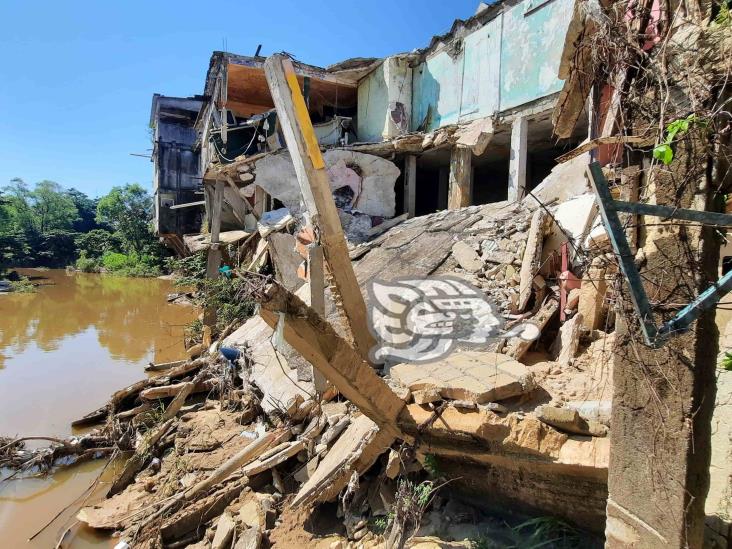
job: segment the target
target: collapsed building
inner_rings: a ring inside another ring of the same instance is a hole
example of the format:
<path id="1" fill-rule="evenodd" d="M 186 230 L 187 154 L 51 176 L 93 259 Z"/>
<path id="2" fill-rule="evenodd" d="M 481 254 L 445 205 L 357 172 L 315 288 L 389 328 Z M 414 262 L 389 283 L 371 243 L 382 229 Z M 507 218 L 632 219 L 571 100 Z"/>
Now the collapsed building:
<path id="1" fill-rule="evenodd" d="M 553 2 L 507 2 L 481 7 L 471 19 L 456 22 L 448 33 L 434 38 L 427 48 L 382 59 L 351 59 L 324 69 L 294 62 L 319 144 L 326 149 L 325 157 L 344 219 L 356 234 L 397 215 L 423 215 L 444 209 L 519 199 L 545 178 L 556 164 L 555 158 L 587 137 L 587 121 L 578 123 L 569 136 L 560 140 L 552 138 L 551 113 L 563 84 L 557 75 L 571 1 Z M 199 177 L 208 182 L 220 180 L 227 185 L 224 192 L 223 230 L 251 229 L 254 216 L 283 205 L 293 211 L 300 202 L 294 167 L 288 156 L 263 69 L 264 59 L 214 51 L 205 80 L 204 103 L 194 126 L 198 137 L 190 148 L 199 156 Z M 162 208 L 184 206 L 166 203 Z"/>
<path id="2" fill-rule="evenodd" d="M 730 223 L 713 208 L 713 196 L 730 184 L 724 134 L 707 150 L 703 136 L 691 133 L 689 96 L 723 90 L 709 79 L 729 68 L 711 54 L 707 70 L 679 80 L 667 101 L 674 120 L 686 117 L 685 139 L 666 144 L 681 160 L 668 159 L 647 103 L 652 79 L 632 79 L 633 58 L 619 56 L 602 66 L 597 41 L 632 39 L 634 56 L 653 56 L 661 39 L 705 42 L 705 31 L 730 53 L 730 33 L 720 35 L 711 9 L 678 4 L 681 20 L 648 2 L 638 5 L 526 0 L 485 5 L 422 50 L 381 59 L 352 59 L 322 70 L 281 55 L 245 57 L 217 51 L 211 58 L 202 102 L 195 117 L 183 116 L 189 160 L 196 159 L 197 201 L 156 193 L 156 209 L 182 211 L 205 204 L 206 225 L 200 233 L 158 231 L 183 240 L 185 254 L 207 250 L 207 277 L 233 276 L 242 281 L 241 298 L 258 302 L 257 314 L 216 334 L 216 310 L 203 311 L 204 339 L 189 350 L 192 359 L 150 368 L 161 373 L 114 393 L 109 405 L 81 421 L 108 420 L 108 430 L 137 434 L 125 447 L 134 452 L 114 482 L 108 499 L 80 511 L 79 519 L 96 528 L 115 530 L 150 547 L 259 547 L 265 538 L 276 546 L 327 543 L 326 547 L 402 547 L 411 533 L 439 546 L 468 547 L 487 525 L 477 508 L 560 518 L 585 530 L 587 545 L 604 535 L 607 547 L 690 547 L 730 545 L 729 498 L 721 494 L 707 518 L 703 506 L 710 486 L 711 423 L 714 406 L 714 377 L 718 346 L 712 302 L 699 306 L 707 285 L 715 289 L 719 243 L 711 231 L 673 222 L 675 212 L 720 228 Z M 433 360 L 416 359 L 396 343 L 385 356 L 369 354 L 400 315 L 383 314 L 437 282 L 453 308 L 427 311 L 435 325 L 459 327 L 454 308 L 478 301 L 503 320 L 449 340 L 457 347 Z M 404 479 L 425 470 L 450 484 L 424 517 L 405 507 Z M 339 523 L 329 537 L 306 527 L 310 515 L 298 511 L 329 504 Z M 156 97 L 155 124 L 171 123 L 173 104 Z M 689 76 L 695 56 L 686 49 L 676 73 Z M 386 515 L 391 529 L 382 536 L 369 525 Z M 729 462 L 712 477 L 729 488 Z M 629 202 L 620 225 L 617 197 Z M 162 158 L 156 147 L 156 166 L 175 172 Z M 88 444 L 108 447 L 107 432 Z M 667 339 L 651 339 L 658 321 Z M 679 313 L 694 317 L 681 328 Z M 640 198 L 668 207 L 654 210 Z M 453 526 L 470 523 L 471 535 Z M 381 323 L 366 318 L 382 310 Z"/>

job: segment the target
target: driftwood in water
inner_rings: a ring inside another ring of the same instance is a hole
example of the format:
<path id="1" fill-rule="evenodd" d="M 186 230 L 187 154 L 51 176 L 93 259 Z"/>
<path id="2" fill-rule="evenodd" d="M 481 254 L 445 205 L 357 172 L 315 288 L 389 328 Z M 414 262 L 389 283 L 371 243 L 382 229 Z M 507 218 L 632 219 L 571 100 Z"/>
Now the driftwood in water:
<path id="1" fill-rule="evenodd" d="M 173 424 L 173 420 L 170 419 L 148 433 L 131 458 L 127 460 L 123 469 L 112 485 L 107 495 L 109 497 L 122 491 L 126 486 L 132 482 L 135 476 L 144 466 L 151 456 L 151 452 L 160 440 L 169 430 Z"/>
<path id="2" fill-rule="evenodd" d="M 109 412 L 109 406 L 110 405 L 106 404 L 99 408 L 72 422 L 72 427 L 76 428 L 83 427 L 95 424 L 100 423 L 105 420 Z"/>
<path id="3" fill-rule="evenodd" d="M 183 389 L 188 387 L 189 383 L 184 382 L 175 384 L 147 388 L 140 392 L 140 398 L 144 401 L 148 401 L 174 397 L 178 395 Z M 216 386 L 216 380 L 212 379 L 198 381 L 192 387 L 187 390 L 194 393 L 208 391 Z"/>

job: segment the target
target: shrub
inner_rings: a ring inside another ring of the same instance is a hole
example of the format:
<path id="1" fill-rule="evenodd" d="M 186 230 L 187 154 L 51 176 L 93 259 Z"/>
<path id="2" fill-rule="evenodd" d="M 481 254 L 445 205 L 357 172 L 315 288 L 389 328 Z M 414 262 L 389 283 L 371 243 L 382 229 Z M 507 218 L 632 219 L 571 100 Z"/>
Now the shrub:
<path id="1" fill-rule="evenodd" d="M 86 255 L 86 251 L 82 251 L 79 257 L 75 263 L 75 268 L 80 271 L 87 273 L 92 273 L 99 272 L 100 266 L 97 260 L 89 257 Z"/>
<path id="2" fill-rule="evenodd" d="M 10 286 L 12 291 L 22 293 L 31 293 L 36 291 L 36 287 L 30 280 L 30 279 L 24 276 L 20 276 L 19 280 L 13 280 L 9 281 Z"/>
<path id="3" fill-rule="evenodd" d="M 116 252 L 108 252 L 103 255 L 101 259 L 104 269 L 111 273 L 123 276 L 138 277 L 146 277 L 159 276 L 161 272 L 160 268 L 157 264 L 155 258 L 147 255 L 139 255 L 134 253 L 128 254 L 124 254 Z"/>

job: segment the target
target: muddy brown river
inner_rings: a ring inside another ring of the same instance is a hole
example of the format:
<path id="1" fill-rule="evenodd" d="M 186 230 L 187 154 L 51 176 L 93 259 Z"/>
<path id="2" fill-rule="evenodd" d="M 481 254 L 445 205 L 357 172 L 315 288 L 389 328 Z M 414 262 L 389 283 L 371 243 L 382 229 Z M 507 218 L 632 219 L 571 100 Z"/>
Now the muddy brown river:
<path id="1" fill-rule="evenodd" d="M 145 376 L 143 369 L 147 363 L 176 360 L 184 357 L 183 329 L 197 314 L 192 308 L 167 303 L 166 295 L 175 289 L 170 281 L 155 279 L 135 279 L 93 274 L 69 274 L 61 270 L 19 269 L 21 273 L 43 284 L 35 294 L 0 294 L 0 436 L 67 436 L 73 433 L 70 422 L 104 404 L 112 392 Z M 61 470 L 48 477 L 0 482 L 0 548 L 52 548 L 85 498 L 95 498 L 89 490 L 106 465 L 101 460 Z M 113 542 L 82 529 L 71 548 L 111 547 Z M 59 513 L 58 519 L 31 541 L 27 540 Z M 109 477 L 112 468 L 108 466 L 104 475 Z"/>

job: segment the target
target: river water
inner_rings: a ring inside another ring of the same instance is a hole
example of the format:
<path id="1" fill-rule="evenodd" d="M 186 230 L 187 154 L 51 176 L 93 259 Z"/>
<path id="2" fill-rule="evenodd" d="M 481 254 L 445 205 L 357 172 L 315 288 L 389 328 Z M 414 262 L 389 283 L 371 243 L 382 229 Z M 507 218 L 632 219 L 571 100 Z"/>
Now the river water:
<path id="1" fill-rule="evenodd" d="M 0 436 L 67 436 L 72 433 L 71 422 L 104 404 L 112 392 L 144 377 L 143 367 L 150 362 L 164 362 L 184 358 L 183 329 L 197 314 L 191 307 L 166 303 L 166 295 L 175 289 L 170 281 L 155 279 L 135 279 L 93 274 L 67 273 L 62 270 L 20 269 L 21 273 L 43 284 L 35 294 L 0 294 Z M 0 483 L 0 548 L 53 548 L 58 537 L 69 524 L 91 485 L 104 468 L 105 463 L 97 461 L 61 470 L 44 479 L 13 480 Z M 110 546 L 107 540 L 82 529 L 72 548 Z M 70 504 L 69 508 L 30 543 L 27 539 Z"/>

